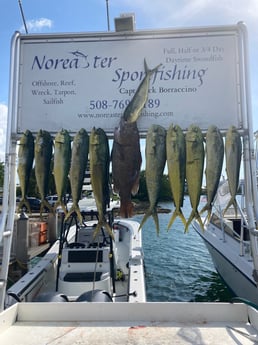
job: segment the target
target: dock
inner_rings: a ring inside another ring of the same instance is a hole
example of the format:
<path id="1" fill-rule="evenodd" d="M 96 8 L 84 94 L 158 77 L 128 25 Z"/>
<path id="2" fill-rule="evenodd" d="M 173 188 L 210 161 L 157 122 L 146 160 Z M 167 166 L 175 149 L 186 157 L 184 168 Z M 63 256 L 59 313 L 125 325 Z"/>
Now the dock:
<path id="1" fill-rule="evenodd" d="M 58 234 L 58 215 L 44 214 L 41 220 L 39 213 L 34 213 L 28 217 L 28 216 L 24 214 L 18 215 L 15 217 L 13 238 L 12 241 L 11 253 L 9 263 L 9 268 L 8 277 L 9 285 L 17 281 L 30 269 L 33 264 L 34 259 L 43 255 L 44 255 L 57 238 Z M 3 247 L 0 245 L 0 270 L 1 268 L 3 253 Z"/>
<path id="2" fill-rule="evenodd" d="M 221 344 L 233 345 L 238 344 L 247 345 L 254 344 L 257 340 L 257 326 L 254 321 L 257 316 L 257 310 L 243 304 L 217 303 L 170 302 L 160 303 L 110 303 L 65 302 L 61 303 L 18 303 L 3 312 L 0 316 L 0 343 L 11 345 L 45 345 L 70 344 L 91 345 L 128 344 L 141 345 L 146 344 L 165 345 L 176 344 L 180 345 L 193 344 L 199 345 L 204 344 L 214 345 Z"/>

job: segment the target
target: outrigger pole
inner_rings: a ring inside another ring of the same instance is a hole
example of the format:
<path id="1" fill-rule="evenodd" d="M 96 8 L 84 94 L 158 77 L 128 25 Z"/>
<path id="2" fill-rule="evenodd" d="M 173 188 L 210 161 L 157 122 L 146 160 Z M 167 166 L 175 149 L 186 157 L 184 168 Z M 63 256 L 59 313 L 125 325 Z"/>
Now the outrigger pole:
<path id="1" fill-rule="evenodd" d="M 25 18 L 22 6 L 21 0 L 18 0 L 18 2 L 22 18 L 24 27 L 25 29 L 26 34 L 28 34 L 28 31 Z"/>
<path id="2" fill-rule="evenodd" d="M 110 27 L 109 12 L 109 0 L 106 0 L 106 6 L 107 20 L 108 31 L 110 31 Z"/>

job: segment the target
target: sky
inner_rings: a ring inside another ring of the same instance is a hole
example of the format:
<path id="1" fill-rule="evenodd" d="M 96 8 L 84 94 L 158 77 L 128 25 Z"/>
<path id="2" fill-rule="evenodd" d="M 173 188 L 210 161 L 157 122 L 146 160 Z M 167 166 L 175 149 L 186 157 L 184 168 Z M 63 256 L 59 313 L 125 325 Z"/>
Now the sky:
<path id="1" fill-rule="evenodd" d="M 254 131 L 258 130 L 258 48 L 258 0 L 252 0 L 168 0 L 161 0 L 157 1 L 143 0 L 92 0 L 23 0 L 22 5 L 29 33 L 84 32 L 99 32 L 108 30 L 106 6 L 108 2 L 110 25 L 110 30 L 114 32 L 114 18 L 119 17 L 121 13 L 134 13 L 136 21 L 136 30 L 191 27 L 199 26 L 230 25 L 243 21 L 247 26 L 249 37 L 249 62 L 251 81 L 251 94 L 253 121 L 253 127 Z M 10 46 L 11 38 L 16 30 L 24 33 L 24 29 L 18 0 L 0 0 L 1 9 L 0 32 L 0 45 L 1 49 L 0 66 L 0 161 L 4 161 L 8 104 Z"/>

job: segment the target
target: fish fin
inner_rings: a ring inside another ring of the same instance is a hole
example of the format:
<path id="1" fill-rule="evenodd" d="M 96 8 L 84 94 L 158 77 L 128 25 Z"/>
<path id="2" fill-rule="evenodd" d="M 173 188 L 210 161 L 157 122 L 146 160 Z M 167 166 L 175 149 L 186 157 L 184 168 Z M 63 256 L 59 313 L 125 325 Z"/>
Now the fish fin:
<path id="1" fill-rule="evenodd" d="M 212 212 L 212 206 L 209 210 L 208 208 L 207 217 L 208 221 L 210 221 Z"/>
<path id="2" fill-rule="evenodd" d="M 181 209 L 179 209 L 179 211 L 178 215 L 182 222 L 183 222 L 184 226 L 186 226 L 186 220 L 184 215 L 183 214 Z"/>
<path id="3" fill-rule="evenodd" d="M 46 210 L 44 209 L 48 209 L 51 213 L 55 213 L 54 212 L 52 207 L 46 199 L 42 199 L 44 200 L 41 200 L 40 211 L 40 218 L 42 218 L 42 213 Z"/>
<path id="4" fill-rule="evenodd" d="M 31 210 L 30 205 L 26 197 L 24 197 L 24 198 L 20 200 L 18 207 L 18 209 L 22 211 L 22 206 L 24 206 L 28 209 L 27 210 L 30 214 L 32 213 Z"/>
<path id="5" fill-rule="evenodd" d="M 189 225 L 190 225 L 194 218 L 197 220 L 201 227 L 204 232 L 204 226 L 203 224 L 199 213 L 198 210 L 195 210 L 193 209 L 189 217 L 185 227 L 185 233 L 188 232 Z"/>
<path id="6" fill-rule="evenodd" d="M 67 210 L 64 203 L 60 200 L 57 200 L 54 206 L 54 211 L 56 211 L 57 207 L 60 206 L 61 206 L 63 210 L 65 215 L 67 214 Z"/>
<path id="7" fill-rule="evenodd" d="M 237 207 L 238 209 L 237 203 L 235 198 L 233 202 L 233 203 L 235 211 L 235 215 L 237 218 Z"/>
<path id="8" fill-rule="evenodd" d="M 226 207 L 223 212 L 223 216 L 224 216 L 226 212 L 229 208 L 232 204 L 233 205 L 235 210 L 235 214 L 237 217 L 237 204 L 235 198 L 231 197 L 231 198 L 228 203 Z"/>
<path id="9" fill-rule="evenodd" d="M 161 63 L 152 69 L 149 69 L 145 58 L 144 59 L 144 65 L 145 73 L 148 74 L 148 73 L 153 74 L 161 65 L 162 67 L 162 63 Z"/>
<path id="10" fill-rule="evenodd" d="M 133 205 L 131 201 L 125 202 L 121 200 L 120 212 L 120 216 L 123 218 L 128 218 L 132 217 L 133 213 Z"/>
<path id="11" fill-rule="evenodd" d="M 138 229 L 139 232 L 142 228 L 147 219 L 150 217 L 150 213 L 147 212 L 149 211 L 147 211 L 144 216 L 142 220 Z"/>
<path id="12" fill-rule="evenodd" d="M 105 227 L 107 230 L 112 239 L 114 240 L 114 235 L 110 226 L 106 221 L 106 220 L 102 219 L 104 220 L 99 220 L 98 224 L 97 224 L 96 228 L 93 233 L 93 239 L 95 239 L 101 230 L 102 227 Z"/>
<path id="13" fill-rule="evenodd" d="M 93 239 L 95 239 L 101 230 L 101 225 L 102 224 L 98 223 L 93 233 Z"/>
<path id="14" fill-rule="evenodd" d="M 177 213 L 175 209 L 170 219 L 169 223 L 167 227 L 167 232 L 169 230 L 177 216 Z"/>
<path id="15" fill-rule="evenodd" d="M 169 230 L 175 220 L 177 216 L 180 217 L 180 218 L 183 223 L 185 227 L 186 225 L 186 220 L 182 212 L 181 208 L 177 209 L 175 209 L 171 217 L 170 221 L 168 225 L 167 230 Z"/>
<path id="16" fill-rule="evenodd" d="M 67 221 L 70 216 L 71 216 L 73 212 L 75 212 L 78 218 L 79 222 L 79 224 L 83 224 L 83 218 L 81 214 L 79 206 L 75 204 L 74 203 L 69 211 L 66 215 L 64 220 Z"/>
<path id="17" fill-rule="evenodd" d="M 200 216 L 199 212 L 197 211 L 196 215 L 195 216 L 195 217 L 199 224 L 203 232 L 204 230 L 204 225 Z"/>
<path id="18" fill-rule="evenodd" d="M 159 227 L 159 223 L 158 214 L 156 208 L 155 208 L 152 213 L 152 217 L 153 217 L 156 228 L 156 231 L 158 237 L 159 235 L 160 230 Z"/>
<path id="19" fill-rule="evenodd" d="M 185 227 L 185 231 L 184 231 L 185 233 L 188 232 L 188 229 L 190 225 L 194 218 L 196 218 L 198 221 L 199 223 L 199 219 L 201 219 L 199 214 L 197 210 L 192 209 L 191 213 L 186 223 Z M 202 227 L 203 229 L 203 226 Z"/>
<path id="20" fill-rule="evenodd" d="M 212 205 L 207 203 L 201 210 L 199 213 L 200 214 L 204 213 L 206 210 L 208 214 L 207 217 L 208 221 L 210 220 L 211 216 L 212 209 Z"/>
<path id="21" fill-rule="evenodd" d="M 140 230 L 143 226 L 147 219 L 151 216 L 153 217 L 156 228 L 157 235 L 159 235 L 159 221 L 157 212 L 156 208 L 152 209 L 147 210 L 147 211 L 144 216 L 142 220 L 138 229 L 139 232 Z"/>

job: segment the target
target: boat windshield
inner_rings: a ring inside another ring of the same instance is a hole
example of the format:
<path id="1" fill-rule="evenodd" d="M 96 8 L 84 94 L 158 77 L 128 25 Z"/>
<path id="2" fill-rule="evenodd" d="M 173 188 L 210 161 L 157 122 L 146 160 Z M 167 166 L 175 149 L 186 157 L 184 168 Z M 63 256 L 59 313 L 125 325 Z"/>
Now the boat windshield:
<path id="1" fill-rule="evenodd" d="M 223 180 L 225 181 L 220 182 L 214 202 L 214 209 L 217 211 L 214 213 L 218 213 L 221 214 L 226 208 L 231 198 L 231 195 L 229 189 L 229 185 L 227 180 Z M 235 210 L 233 204 L 227 210 L 225 215 L 230 216 L 235 216 Z M 242 200 L 240 199 L 244 197 L 240 194 L 236 196 L 237 203 L 238 205 L 243 203 L 243 198 Z"/>

